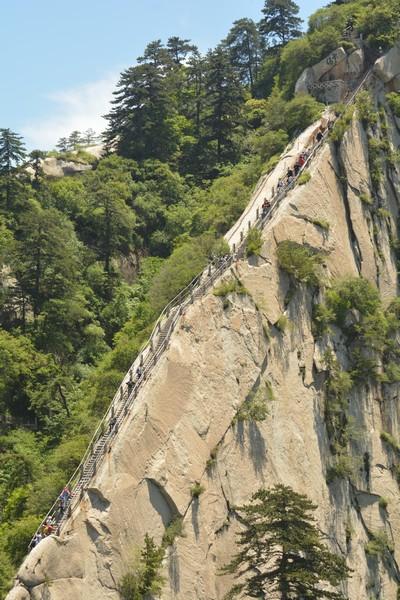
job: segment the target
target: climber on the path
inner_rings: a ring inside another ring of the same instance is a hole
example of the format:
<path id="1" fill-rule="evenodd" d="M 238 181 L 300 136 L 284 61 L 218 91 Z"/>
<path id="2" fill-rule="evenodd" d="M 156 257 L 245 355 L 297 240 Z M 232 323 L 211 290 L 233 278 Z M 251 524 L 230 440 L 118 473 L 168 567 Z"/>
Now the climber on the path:
<path id="1" fill-rule="evenodd" d="M 35 534 L 35 535 L 29 546 L 30 549 L 32 549 L 40 543 L 41 540 L 42 542 L 43 537 L 42 533 L 39 532 Z"/>
<path id="2" fill-rule="evenodd" d="M 136 370 L 137 381 L 138 380 L 139 382 L 143 374 L 143 370 L 141 366 L 138 366 Z"/>
<path id="3" fill-rule="evenodd" d="M 262 205 L 262 217 L 264 218 L 267 214 L 271 206 L 270 200 L 269 202 L 267 199 L 266 197 Z"/>
<path id="4" fill-rule="evenodd" d="M 56 531 L 56 528 L 54 520 L 52 517 L 48 517 L 43 527 L 43 536 L 46 537 L 50 536 L 52 534 Z"/>
<path id="5" fill-rule="evenodd" d="M 110 433 L 114 430 L 116 423 L 116 419 L 115 415 L 112 415 L 109 422 L 109 433 Z"/>
<path id="6" fill-rule="evenodd" d="M 69 487 L 65 486 L 61 493 L 59 498 L 61 511 L 64 512 L 68 505 L 69 501 L 71 497 L 71 493 Z"/>

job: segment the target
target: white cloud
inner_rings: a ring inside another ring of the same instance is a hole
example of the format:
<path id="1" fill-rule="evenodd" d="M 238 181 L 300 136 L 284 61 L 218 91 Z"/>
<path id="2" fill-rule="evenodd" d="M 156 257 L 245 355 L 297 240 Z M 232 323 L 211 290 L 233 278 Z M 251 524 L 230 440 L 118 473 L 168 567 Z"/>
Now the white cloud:
<path id="1" fill-rule="evenodd" d="M 118 78 L 118 74 L 111 74 L 100 80 L 88 83 L 81 86 L 52 93 L 47 98 L 50 103 L 48 116 L 43 117 L 22 127 L 21 131 L 26 140 L 28 147 L 32 148 L 49 149 L 53 148 L 60 137 L 67 136 L 74 130 L 84 131 L 90 127 L 100 134 L 106 127 L 106 121 L 101 117 L 111 109 L 109 104 Z"/>

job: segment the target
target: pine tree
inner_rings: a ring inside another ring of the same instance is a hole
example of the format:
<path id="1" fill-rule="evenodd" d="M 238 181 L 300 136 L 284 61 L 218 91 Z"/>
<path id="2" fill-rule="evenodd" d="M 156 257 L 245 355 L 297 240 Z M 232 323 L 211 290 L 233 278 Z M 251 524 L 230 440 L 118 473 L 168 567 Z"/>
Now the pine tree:
<path id="1" fill-rule="evenodd" d="M 229 51 L 231 63 L 238 73 L 242 83 L 250 86 L 251 93 L 253 94 L 255 82 L 257 78 L 261 60 L 262 50 L 262 41 L 256 24 L 250 19 L 241 19 L 234 22 L 233 26 L 224 42 Z"/>
<path id="2" fill-rule="evenodd" d="M 26 157 L 26 150 L 21 136 L 7 128 L 8 129 L 0 129 L 0 176 L 3 176 L 5 180 L 5 185 L 6 207 L 8 211 L 11 207 L 15 195 L 15 186 L 13 180 L 13 175 L 16 168 Z"/>
<path id="3" fill-rule="evenodd" d="M 162 546 L 158 547 L 154 542 L 153 538 L 146 534 L 144 541 L 144 545 L 139 559 L 130 571 L 123 576 L 119 590 L 123 600 L 142 600 L 146 598 L 158 597 L 160 595 L 164 581 L 163 577 L 159 573 L 165 552 Z"/>
<path id="4" fill-rule="evenodd" d="M 104 269 L 109 276 L 112 270 L 111 262 L 113 257 L 118 253 L 127 255 L 131 249 L 135 222 L 135 213 L 127 206 L 126 202 L 130 197 L 130 190 L 124 183 L 111 179 L 103 183 L 100 177 L 94 174 L 92 191 L 89 195 L 89 202 L 87 212 L 88 227 L 85 234 L 90 238 L 90 243 L 95 246 L 100 259 L 104 262 Z"/>
<path id="5" fill-rule="evenodd" d="M 147 534 L 145 535 L 144 546 L 141 556 L 141 561 L 144 567 L 143 573 L 142 590 L 143 595 L 150 593 L 158 596 L 162 588 L 163 580 L 159 573 L 159 572 L 164 555 L 164 550 L 162 547 L 158 547 L 154 542 L 154 540 Z"/>
<path id="6" fill-rule="evenodd" d="M 70 149 L 68 139 L 65 137 L 61 137 L 58 141 L 56 145 L 56 148 L 61 152 L 66 152 Z"/>
<path id="7" fill-rule="evenodd" d="M 167 49 L 172 58 L 173 62 L 177 65 L 181 65 L 186 59 L 188 55 L 196 51 L 196 46 L 190 44 L 190 40 L 186 39 L 182 39 L 176 36 L 170 37 L 167 42 Z"/>
<path id="8" fill-rule="evenodd" d="M 89 146 L 95 143 L 97 139 L 97 135 L 95 131 L 91 128 L 88 128 L 82 135 L 82 140 L 85 145 Z"/>
<path id="9" fill-rule="evenodd" d="M 168 53 L 168 63 L 161 67 L 155 54 L 151 61 L 131 68 L 122 73 L 116 92 L 114 92 L 115 98 L 112 102 L 114 106 L 107 118 L 109 125 L 106 135 L 106 142 L 110 145 L 117 144 L 118 151 L 122 156 L 141 161 L 149 158 L 153 158 L 168 162 L 177 150 L 179 139 L 173 120 L 176 113 L 176 99 L 173 93 L 168 75 L 172 63 Z M 149 56 L 150 51 L 144 54 Z"/>
<path id="10" fill-rule="evenodd" d="M 29 156 L 34 172 L 33 187 L 38 189 L 40 185 L 41 167 L 41 160 L 45 158 L 46 154 L 42 151 L 37 149 L 30 152 Z"/>
<path id="11" fill-rule="evenodd" d="M 237 145 L 234 139 L 234 132 L 240 121 L 240 113 L 243 100 L 243 91 L 230 63 L 228 54 L 221 46 L 214 51 L 210 51 L 207 56 L 207 65 L 205 73 L 205 90 L 207 101 L 204 123 L 206 127 L 205 138 L 213 152 L 210 156 L 209 167 L 210 172 L 224 163 L 233 162 L 237 159 Z"/>
<path id="12" fill-rule="evenodd" d="M 287 43 L 290 39 L 301 36 L 301 32 L 300 27 L 303 20 L 297 16 L 299 12 L 299 6 L 292 0 L 265 0 L 264 8 L 262 10 L 264 17 L 259 24 L 260 31 L 272 45 L 282 46 Z"/>
<path id="13" fill-rule="evenodd" d="M 26 158 L 26 150 L 22 141 L 22 137 L 9 129 L 0 129 L 0 175 L 9 175 L 15 167 L 21 163 Z"/>
<path id="14" fill-rule="evenodd" d="M 80 131 L 76 130 L 75 130 L 69 135 L 68 140 L 68 147 L 73 150 L 77 149 L 77 148 L 82 142 L 82 135 Z"/>
<path id="15" fill-rule="evenodd" d="M 349 576 L 350 571 L 345 564 L 344 559 L 331 552 L 321 541 L 321 534 L 311 513 L 317 508 L 306 496 L 295 492 L 289 486 L 277 485 L 270 490 L 261 489 L 253 495 L 250 503 L 237 509 L 242 524 L 245 528 L 238 534 L 240 550 L 228 565 L 223 568 L 223 573 L 232 573 L 243 581 L 234 586 L 225 598 L 229 599 L 244 595 L 256 598 L 265 598 L 278 597 L 282 600 L 314 599 L 346 600 L 341 592 L 324 589 L 326 583 L 335 588 Z"/>

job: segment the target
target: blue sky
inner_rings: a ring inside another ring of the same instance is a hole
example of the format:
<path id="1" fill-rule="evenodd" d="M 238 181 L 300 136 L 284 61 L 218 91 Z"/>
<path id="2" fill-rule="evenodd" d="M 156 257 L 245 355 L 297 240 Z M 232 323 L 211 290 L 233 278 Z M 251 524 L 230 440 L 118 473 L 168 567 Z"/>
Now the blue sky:
<path id="1" fill-rule="evenodd" d="M 233 21 L 242 17 L 260 19 L 263 0 L 144 0 L 0 0 L 0 33 L 3 50 L 0 54 L 0 127 L 9 127 L 24 135 L 29 147 L 51 148 L 59 137 L 75 129 L 93 128 L 99 130 L 103 127 L 102 114 L 107 111 L 108 102 L 120 71 L 132 64 L 148 42 L 160 38 L 164 40 L 173 35 L 191 39 L 203 51 L 214 46 L 226 35 Z M 326 2 L 322 0 L 297 0 L 303 19 Z"/>

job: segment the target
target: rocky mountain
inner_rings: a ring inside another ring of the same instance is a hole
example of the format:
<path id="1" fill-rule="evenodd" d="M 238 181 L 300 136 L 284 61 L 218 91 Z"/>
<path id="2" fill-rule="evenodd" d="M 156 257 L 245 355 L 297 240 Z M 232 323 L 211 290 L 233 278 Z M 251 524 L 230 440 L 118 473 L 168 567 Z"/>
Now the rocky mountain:
<path id="1" fill-rule="evenodd" d="M 369 349 L 376 366 L 353 380 L 344 412 L 352 430 L 344 452 L 334 447 L 329 412 L 327 350 L 343 371 L 355 373 L 352 343 L 345 330 L 362 322 L 359 309 L 348 310 L 342 327 L 336 323 L 318 333 L 315 322 L 315 307 L 324 302 L 325 294 L 340 278 L 364 278 L 379 290 L 383 311 L 398 294 L 398 224 L 400 205 L 400 170 L 398 160 L 390 160 L 400 146 L 400 122 L 386 94 L 398 88 L 400 49 L 396 48 L 378 60 L 368 83 L 373 110 L 366 110 L 361 103 L 342 117 L 342 130 L 325 143 L 309 168 L 310 179 L 290 190 L 262 231 L 262 246 L 257 257 L 241 258 L 222 276 L 222 280 L 239 279 L 246 292 L 216 296 L 212 289 L 185 310 L 165 352 L 138 397 L 103 462 L 59 536 L 49 536 L 33 549 L 18 571 L 16 584 L 6 600 L 63 600 L 67 598 L 118 600 L 118 586 L 146 532 L 159 543 L 171 520 L 181 517 L 184 535 L 175 537 L 163 562 L 163 600 L 221 600 L 233 581 L 218 573 L 234 552 L 236 531 L 241 527 L 233 507 L 245 503 L 258 488 L 282 482 L 309 496 L 318 505 L 317 520 L 330 548 L 345 557 L 353 572 L 344 591 L 349 600 L 398 599 L 400 552 L 399 454 L 400 432 L 399 385 L 396 377 L 384 377 L 387 366 L 372 343 Z M 318 286 L 300 280 L 284 269 L 276 251 L 288 240 L 312 250 L 312 255 L 320 257 Z M 256 397 L 266 403 L 268 414 L 264 421 L 238 417 L 238 411 Z M 272 177 L 260 184 L 251 205 L 271 194 Z"/>

